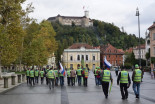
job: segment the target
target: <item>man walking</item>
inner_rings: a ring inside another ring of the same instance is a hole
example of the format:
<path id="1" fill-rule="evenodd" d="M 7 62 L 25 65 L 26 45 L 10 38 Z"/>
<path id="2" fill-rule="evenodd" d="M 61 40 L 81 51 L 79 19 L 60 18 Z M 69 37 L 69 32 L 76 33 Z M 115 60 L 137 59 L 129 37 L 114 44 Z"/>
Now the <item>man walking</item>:
<path id="1" fill-rule="evenodd" d="M 35 71 L 35 83 L 39 84 L 38 83 L 39 72 L 37 68 Z"/>
<path id="2" fill-rule="evenodd" d="M 67 81 L 69 87 L 70 85 L 71 76 L 70 78 L 71 73 L 71 70 L 69 68 L 67 71 Z"/>
<path id="3" fill-rule="evenodd" d="M 27 84 L 30 84 L 30 71 L 29 67 L 26 71 L 27 80 Z"/>
<path id="4" fill-rule="evenodd" d="M 72 67 L 71 74 L 71 82 L 72 86 L 75 86 L 75 82 L 76 72 Z"/>
<path id="5" fill-rule="evenodd" d="M 119 80 L 120 82 L 120 89 L 122 97 L 123 100 L 128 98 L 128 90 L 127 90 L 129 87 L 131 83 L 130 77 L 128 72 L 124 69 L 119 73 L 117 80 L 117 85 L 119 85 Z"/>
<path id="6" fill-rule="evenodd" d="M 43 84 L 44 78 L 44 72 L 43 68 L 40 72 L 41 84 Z"/>
<path id="7" fill-rule="evenodd" d="M 105 71 L 104 69 L 101 73 L 102 84 L 102 88 L 106 99 L 107 98 L 108 98 L 109 82 L 111 81 L 112 84 L 113 82 L 112 76 L 110 70 L 107 70 L 105 67 Z"/>
<path id="8" fill-rule="evenodd" d="M 96 67 L 94 71 L 95 80 L 95 84 L 98 85 L 97 72 L 98 67 Z"/>
<path id="9" fill-rule="evenodd" d="M 84 68 L 84 86 L 87 87 L 87 83 L 88 75 L 88 69 L 86 68 Z"/>
<path id="10" fill-rule="evenodd" d="M 134 70 L 132 75 L 133 87 L 134 92 L 136 96 L 136 98 L 139 98 L 140 90 L 140 85 L 142 77 L 142 73 L 140 69 L 139 68 L 138 64 L 135 65 L 135 70 Z"/>
<path id="11" fill-rule="evenodd" d="M 45 71 L 46 73 L 46 85 L 48 85 L 48 78 L 47 74 L 49 70 L 49 66 L 48 65 Z"/>
<path id="12" fill-rule="evenodd" d="M 82 73 L 82 69 L 79 67 L 77 70 L 78 83 L 79 86 L 81 86 L 81 79 Z"/>
<path id="13" fill-rule="evenodd" d="M 33 67 L 30 72 L 30 82 L 32 87 L 32 81 L 34 86 L 35 85 L 34 80 L 34 72 Z"/>
<path id="14" fill-rule="evenodd" d="M 58 71 L 55 67 L 54 73 L 55 71 L 55 85 L 58 86 Z"/>
<path id="15" fill-rule="evenodd" d="M 54 82 L 55 76 L 54 69 L 53 71 L 51 67 L 47 74 L 48 78 L 49 89 L 50 88 L 51 90 L 51 81 L 52 83 L 52 88 L 54 88 Z"/>

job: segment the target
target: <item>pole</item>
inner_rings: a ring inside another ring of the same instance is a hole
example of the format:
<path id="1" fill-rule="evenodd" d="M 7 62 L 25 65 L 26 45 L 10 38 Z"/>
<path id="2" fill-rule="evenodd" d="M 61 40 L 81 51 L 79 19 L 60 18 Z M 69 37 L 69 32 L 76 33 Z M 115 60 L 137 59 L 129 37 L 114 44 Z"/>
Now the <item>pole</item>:
<path id="1" fill-rule="evenodd" d="M 140 13 L 139 15 L 139 10 L 137 6 L 136 15 L 137 17 L 138 15 L 138 27 L 139 39 L 139 65 L 141 68 L 141 55 L 140 42 L 140 21 L 139 17 Z"/>

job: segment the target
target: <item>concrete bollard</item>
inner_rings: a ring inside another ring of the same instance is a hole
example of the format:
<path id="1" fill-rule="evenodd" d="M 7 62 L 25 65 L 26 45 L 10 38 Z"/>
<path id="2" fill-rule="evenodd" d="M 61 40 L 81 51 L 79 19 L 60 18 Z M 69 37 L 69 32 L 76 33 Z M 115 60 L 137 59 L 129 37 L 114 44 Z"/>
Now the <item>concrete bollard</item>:
<path id="1" fill-rule="evenodd" d="M 14 85 L 15 85 L 15 77 L 17 76 L 13 75 L 11 77 L 11 84 Z"/>
<path id="2" fill-rule="evenodd" d="M 4 78 L 4 88 L 8 88 L 8 81 L 9 77 L 7 76 L 2 77 Z"/>
<path id="3" fill-rule="evenodd" d="M 18 83 L 21 83 L 21 74 L 16 75 L 18 76 Z"/>
<path id="4" fill-rule="evenodd" d="M 22 82 L 25 82 L 25 74 L 22 74 Z"/>

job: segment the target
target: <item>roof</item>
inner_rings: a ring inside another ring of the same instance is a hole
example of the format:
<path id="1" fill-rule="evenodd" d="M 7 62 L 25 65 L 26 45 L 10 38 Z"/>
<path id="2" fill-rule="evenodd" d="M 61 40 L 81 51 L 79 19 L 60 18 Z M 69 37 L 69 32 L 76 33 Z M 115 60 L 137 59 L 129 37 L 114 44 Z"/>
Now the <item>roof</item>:
<path id="1" fill-rule="evenodd" d="M 153 28 L 155 28 L 155 23 L 154 21 L 153 25 L 152 25 L 147 29 L 149 30 Z"/>
<path id="2" fill-rule="evenodd" d="M 106 54 L 124 54 L 124 51 L 122 49 L 118 49 L 111 45 L 112 44 L 108 44 L 106 45 L 102 45 L 100 49 L 101 49 L 101 53 Z"/>
<path id="3" fill-rule="evenodd" d="M 94 47 L 89 45 L 85 43 L 76 43 L 74 44 L 67 49 L 81 49 L 79 48 L 84 47 L 86 49 L 94 49 Z"/>
<path id="4" fill-rule="evenodd" d="M 140 49 L 145 49 L 145 44 L 141 44 L 143 45 L 140 45 Z M 139 49 L 139 45 L 133 48 L 134 50 Z"/>
<path id="5" fill-rule="evenodd" d="M 127 50 L 124 52 L 131 53 L 133 52 L 133 48 L 132 47 Z"/>

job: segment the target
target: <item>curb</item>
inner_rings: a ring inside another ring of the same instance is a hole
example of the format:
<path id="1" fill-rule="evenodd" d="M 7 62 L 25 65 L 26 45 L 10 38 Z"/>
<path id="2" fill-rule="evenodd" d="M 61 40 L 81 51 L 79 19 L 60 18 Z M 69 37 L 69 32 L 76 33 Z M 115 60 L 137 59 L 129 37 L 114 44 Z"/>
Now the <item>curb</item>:
<path id="1" fill-rule="evenodd" d="M 4 94 L 10 91 L 11 90 L 12 90 L 20 86 L 26 82 L 22 82 L 22 83 L 17 84 L 19 85 L 14 85 L 14 86 L 5 90 L 1 92 L 0 91 L 0 95 Z"/>

